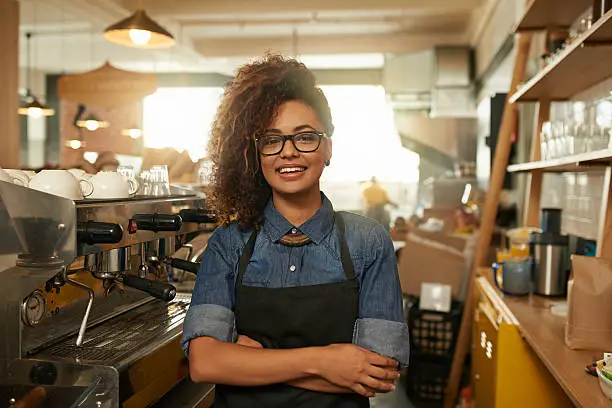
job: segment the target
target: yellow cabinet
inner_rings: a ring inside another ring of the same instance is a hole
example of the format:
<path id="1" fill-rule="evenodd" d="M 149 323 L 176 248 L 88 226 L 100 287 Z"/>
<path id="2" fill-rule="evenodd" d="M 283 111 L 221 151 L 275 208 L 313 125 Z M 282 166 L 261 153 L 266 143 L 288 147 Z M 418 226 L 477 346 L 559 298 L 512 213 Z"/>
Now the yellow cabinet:
<path id="1" fill-rule="evenodd" d="M 473 330 L 472 357 L 472 388 L 474 392 L 475 407 L 480 408 L 570 408 L 574 406 L 565 393 L 527 343 L 521 338 L 517 322 L 505 305 L 498 294 L 484 278 L 478 278 L 476 286 L 477 291 Z"/>

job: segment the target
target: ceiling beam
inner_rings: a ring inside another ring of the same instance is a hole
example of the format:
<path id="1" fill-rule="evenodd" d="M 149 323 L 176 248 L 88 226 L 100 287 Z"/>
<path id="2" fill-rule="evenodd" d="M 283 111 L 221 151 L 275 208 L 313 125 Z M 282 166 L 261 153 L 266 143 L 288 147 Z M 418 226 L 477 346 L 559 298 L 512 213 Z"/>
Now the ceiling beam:
<path id="1" fill-rule="evenodd" d="M 465 13 L 424 16 L 402 15 L 373 15 L 331 16 L 319 16 L 315 19 L 307 16 L 302 17 L 286 18 L 251 19 L 245 18 L 227 18 L 227 19 L 200 17 L 194 16 L 190 19 L 186 20 L 178 20 L 185 29 L 190 29 L 204 27 L 208 28 L 234 26 L 238 28 L 248 27 L 271 26 L 303 26 L 307 27 L 311 26 L 332 24 L 335 25 L 343 24 L 347 25 L 366 24 L 376 24 L 387 25 L 391 24 L 415 26 L 435 26 L 439 29 L 440 26 L 448 24 L 455 24 L 459 22 L 465 25 L 470 17 L 470 13 L 466 12 Z"/>
<path id="2" fill-rule="evenodd" d="M 363 35 L 306 36 L 298 37 L 296 42 L 292 37 L 262 37 L 240 38 L 205 38 L 195 39 L 193 43 L 194 49 L 204 57 L 259 56 L 269 51 L 293 56 L 296 52 L 301 55 L 322 54 L 349 54 L 372 53 L 401 53 L 414 52 L 429 49 L 438 45 L 468 45 L 467 39 L 455 34 L 423 35 L 399 33 L 395 34 Z"/>
<path id="3" fill-rule="evenodd" d="M 147 12 L 153 16 L 163 15 L 178 18 L 199 15 L 208 16 L 217 14 L 269 14 L 292 13 L 309 13 L 343 11 L 349 12 L 377 10 L 400 10 L 412 13 L 418 13 L 444 10 L 448 13 L 471 10 L 480 5 L 481 0 L 333 0 L 261 0 L 257 1 L 249 0 L 183 0 L 179 1 L 159 0 L 146 0 L 145 7 Z M 125 8 L 134 9 L 137 4 L 136 0 L 122 0 Z"/>

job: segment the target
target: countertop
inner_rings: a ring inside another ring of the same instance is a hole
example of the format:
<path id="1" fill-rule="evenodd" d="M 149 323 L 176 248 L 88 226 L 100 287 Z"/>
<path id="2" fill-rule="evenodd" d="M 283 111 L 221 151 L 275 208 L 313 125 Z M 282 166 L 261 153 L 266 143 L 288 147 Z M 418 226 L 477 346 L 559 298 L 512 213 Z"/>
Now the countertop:
<path id="1" fill-rule="evenodd" d="M 506 305 L 513 318 L 518 324 L 518 328 L 522 336 L 535 352 L 576 406 L 588 408 L 612 408 L 612 400 L 608 400 L 601 390 L 598 378 L 588 375 L 585 371 L 585 366 L 595 360 L 602 358 L 603 350 L 594 351 L 582 350 L 571 350 L 565 344 L 564 338 L 566 317 L 552 315 L 549 307 L 560 300 L 534 295 L 526 297 L 507 297 L 500 292 L 485 278 L 479 278 L 481 285 L 488 285 L 487 289 L 495 291 L 500 300 Z"/>

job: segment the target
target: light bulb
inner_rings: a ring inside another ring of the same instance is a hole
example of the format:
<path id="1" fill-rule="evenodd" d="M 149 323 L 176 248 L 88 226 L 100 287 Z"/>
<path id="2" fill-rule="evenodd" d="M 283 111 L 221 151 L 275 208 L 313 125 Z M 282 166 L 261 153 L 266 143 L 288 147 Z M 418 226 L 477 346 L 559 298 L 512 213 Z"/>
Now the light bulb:
<path id="1" fill-rule="evenodd" d="M 146 30 L 136 29 L 130 29 L 129 32 L 129 36 L 131 40 L 135 45 L 139 45 L 140 46 L 145 45 L 149 43 L 151 39 L 151 32 Z"/>
<path id="2" fill-rule="evenodd" d="M 130 128 L 128 129 L 124 129 L 124 131 L 122 133 L 123 135 L 128 136 L 134 139 L 136 139 L 142 136 L 142 130 L 137 128 Z"/>
<path id="3" fill-rule="evenodd" d="M 71 148 L 75 150 L 79 149 L 82 145 L 81 141 L 79 140 L 71 140 L 67 142 L 67 145 Z"/>
<path id="4" fill-rule="evenodd" d="M 99 122 L 95 120 L 86 120 L 85 123 L 85 128 L 90 131 L 94 131 L 97 130 L 100 126 L 99 127 Z"/>
<path id="5" fill-rule="evenodd" d="M 43 114 L 43 112 L 41 108 L 34 107 L 30 107 L 29 109 L 28 107 L 28 116 L 34 118 L 40 118 Z"/>

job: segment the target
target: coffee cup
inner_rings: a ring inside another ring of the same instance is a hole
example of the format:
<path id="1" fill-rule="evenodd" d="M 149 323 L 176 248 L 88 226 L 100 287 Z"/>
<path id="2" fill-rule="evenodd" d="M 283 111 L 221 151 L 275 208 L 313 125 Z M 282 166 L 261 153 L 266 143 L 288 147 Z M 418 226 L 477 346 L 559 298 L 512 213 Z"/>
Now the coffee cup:
<path id="1" fill-rule="evenodd" d="M 91 177 L 89 181 L 92 183 L 93 189 L 92 195 L 87 198 L 96 199 L 104 199 L 127 198 L 135 194 L 139 186 L 138 182 L 133 177 L 127 177 L 117 172 L 110 172 L 102 171 Z"/>
<path id="2" fill-rule="evenodd" d="M 500 263 L 493 264 L 494 283 L 500 291 L 508 295 L 520 296 L 527 295 L 531 292 L 532 286 L 532 258 L 509 258 Z M 501 273 L 501 281 L 499 280 Z"/>
<path id="3" fill-rule="evenodd" d="M 6 182 L 8 183 L 20 185 L 24 186 L 28 184 L 25 184 L 25 185 L 18 180 L 5 170 L 1 168 L 0 169 L 0 181 Z"/>
<path id="4" fill-rule="evenodd" d="M 28 186 L 32 189 L 63 197 L 74 200 L 81 200 L 92 193 L 93 188 L 91 183 L 86 180 L 78 180 L 69 172 L 65 170 L 42 170 L 31 179 Z"/>
<path id="5" fill-rule="evenodd" d="M 29 183 L 31 176 L 27 175 L 29 174 L 24 171 L 19 169 L 3 169 L 4 171 L 10 175 L 14 179 L 14 183 L 23 186 L 27 186 Z"/>
<path id="6" fill-rule="evenodd" d="M 70 173 L 78 180 L 88 180 L 93 176 L 84 170 L 76 168 L 72 168 L 67 170 Z"/>

